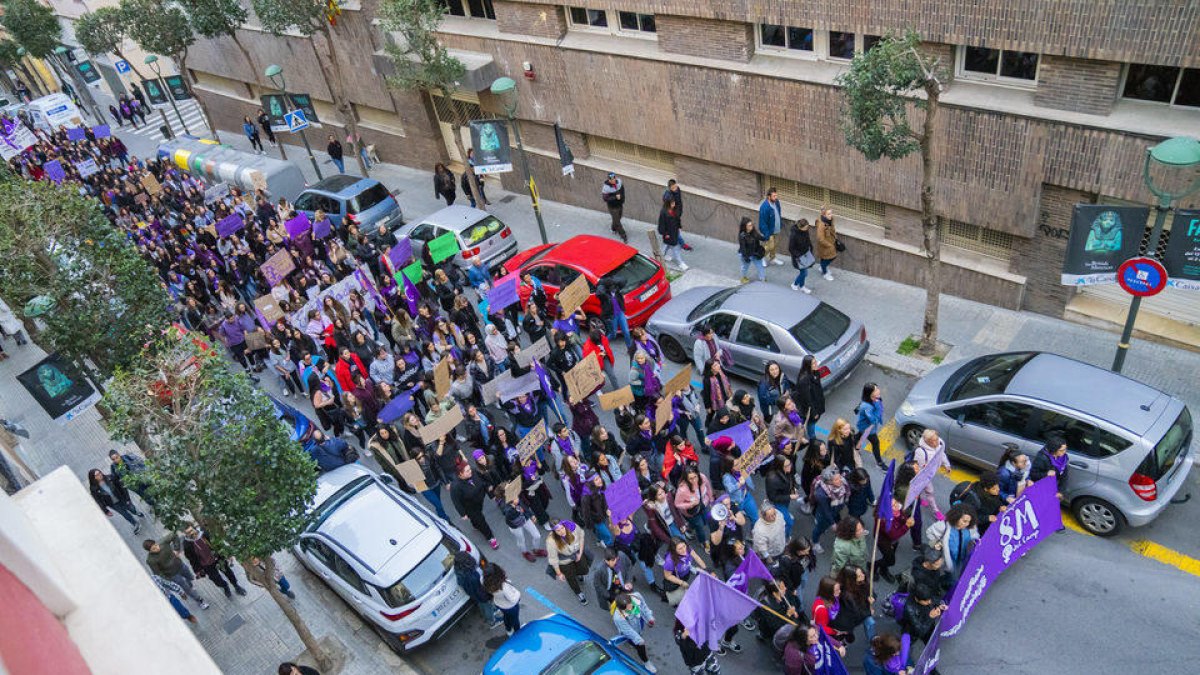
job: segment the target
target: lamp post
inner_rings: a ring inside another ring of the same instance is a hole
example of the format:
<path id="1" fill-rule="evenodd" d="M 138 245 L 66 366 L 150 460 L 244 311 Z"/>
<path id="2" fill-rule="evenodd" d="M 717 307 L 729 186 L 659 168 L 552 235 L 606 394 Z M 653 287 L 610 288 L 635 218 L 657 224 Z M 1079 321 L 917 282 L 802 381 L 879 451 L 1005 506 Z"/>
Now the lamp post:
<path id="1" fill-rule="evenodd" d="M 161 75 L 161 67 L 158 63 L 158 57 L 152 54 L 145 57 L 144 62 L 151 69 L 159 83 L 162 91 L 176 114 L 183 129 L 186 134 L 191 134 L 176 104 Z"/>
<path id="2" fill-rule="evenodd" d="M 540 204 L 534 180 L 530 171 L 527 155 L 524 148 L 519 128 L 519 123 L 515 116 L 518 106 L 518 98 L 515 81 L 507 77 L 502 77 L 495 80 L 490 88 L 491 93 L 499 97 L 503 103 L 507 117 L 514 131 L 523 171 L 527 179 L 526 187 L 528 188 L 542 243 L 547 245 L 548 241 L 546 230 L 540 208 Z"/>
<path id="3" fill-rule="evenodd" d="M 1164 228 L 1167 214 L 1173 201 L 1186 197 L 1200 187 L 1200 140 L 1184 137 L 1175 137 L 1164 141 L 1148 149 L 1143 171 L 1145 185 L 1158 198 L 1156 218 L 1147 246 L 1147 256 L 1154 257 Z M 1140 306 L 1142 296 L 1133 296 L 1117 349 L 1112 368 L 1113 372 L 1120 372 L 1123 366 Z M 1151 175 L 1151 167 L 1156 166 L 1178 172 L 1192 170 L 1194 175 L 1174 191 L 1156 184 Z"/>
<path id="4" fill-rule="evenodd" d="M 288 96 L 282 67 L 276 64 L 271 64 L 265 69 L 264 74 L 282 93 L 284 104 L 284 113 L 288 112 L 290 100 Z M 302 128 L 299 133 L 318 179 L 322 181 L 323 177 L 306 135 Z M 280 139 L 280 145 L 282 148 L 282 139 Z"/>
<path id="5" fill-rule="evenodd" d="M 69 50 L 64 45 L 60 45 L 54 49 L 60 69 L 66 70 L 73 82 L 76 90 L 81 99 L 85 101 L 91 109 L 91 113 L 98 123 L 103 122 L 105 118 L 101 114 L 87 83 L 79 72 L 69 61 L 66 57 Z"/>

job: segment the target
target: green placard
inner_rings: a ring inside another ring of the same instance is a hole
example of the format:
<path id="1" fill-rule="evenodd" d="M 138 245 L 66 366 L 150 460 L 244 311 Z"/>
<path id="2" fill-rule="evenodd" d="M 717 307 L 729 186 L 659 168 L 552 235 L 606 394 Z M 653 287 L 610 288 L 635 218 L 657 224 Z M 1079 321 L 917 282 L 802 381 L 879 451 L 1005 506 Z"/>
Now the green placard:
<path id="1" fill-rule="evenodd" d="M 402 286 L 403 283 L 399 276 L 401 272 L 408 278 L 411 283 L 416 284 L 420 283 L 422 276 L 422 263 L 418 260 L 405 267 L 399 272 L 396 273 L 395 277 L 397 284 Z"/>
<path id="2" fill-rule="evenodd" d="M 431 259 L 433 263 L 437 264 L 453 256 L 459 252 L 460 248 L 456 237 L 453 232 L 447 232 L 429 241 L 428 245 Z"/>

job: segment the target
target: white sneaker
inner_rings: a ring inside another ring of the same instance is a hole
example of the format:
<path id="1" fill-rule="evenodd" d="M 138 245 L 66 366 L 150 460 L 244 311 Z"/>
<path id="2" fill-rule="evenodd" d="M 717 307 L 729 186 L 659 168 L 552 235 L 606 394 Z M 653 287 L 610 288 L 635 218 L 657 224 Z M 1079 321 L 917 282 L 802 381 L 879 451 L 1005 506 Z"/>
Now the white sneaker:
<path id="1" fill-rule="evenodd" d="M 828 281 L 833 281 L 834 277 L 829 273 L 827 272 L 823 274 L 823 278 Z"/>
<path id="2" fill-rule="evenodd" d="M 648 672 L 653 673 L 658 673 L 656 668 L 651 662 L 647 662 L 642 665 Z"/>
<path id="3" fill-rule="evenodd" d="M 775 265 L 780 266 L 784 265 L 783 261 L 777 258 L 773 261 L 774 266 Z"/>
<path id="4" fill-rule="evenodd" d="M 689 267 L 686 263 L 680 261 L 679 265 L 679 269 L 682 271 L 686 271 L 690 268 Z"/>
<path id="5" fill-rule="evenodd" d="M 801 287 L 794 283 L 792 284 L 791 285 L 791 289 L 795 291 L 796 290 L 800 290 Z"/>
<path id="6" fill-rule="evenodd" d="M 800 287 L 799 290 L 806 294 L 810 294 L 812 293 L 811 289 L 810 289 L 806 287 Z"/>

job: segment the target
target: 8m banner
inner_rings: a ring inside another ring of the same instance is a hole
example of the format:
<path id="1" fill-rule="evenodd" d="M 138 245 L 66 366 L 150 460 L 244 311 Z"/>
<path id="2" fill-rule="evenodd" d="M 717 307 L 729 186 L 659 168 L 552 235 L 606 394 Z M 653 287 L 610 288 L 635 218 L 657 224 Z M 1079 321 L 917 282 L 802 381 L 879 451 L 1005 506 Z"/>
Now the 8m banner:
<path id="1" fill-rule="evenodd" d="M 504 120 L 470 121 L 470 127 L 474 157 L 474 166 L 476 174 L 481 175 L 509 172 L 513 170 L 507 124 Z"/>
<path id="2" fill-rule="evenodd" d="M 1149 207 L 1079 204 L 1074 207 L 1074 211 L 1061 278 L 1061 284 L 1076 286 L 1115 283 L 1117 270 L 1124 261 L 1137 255 L 1149 215 Z"/>

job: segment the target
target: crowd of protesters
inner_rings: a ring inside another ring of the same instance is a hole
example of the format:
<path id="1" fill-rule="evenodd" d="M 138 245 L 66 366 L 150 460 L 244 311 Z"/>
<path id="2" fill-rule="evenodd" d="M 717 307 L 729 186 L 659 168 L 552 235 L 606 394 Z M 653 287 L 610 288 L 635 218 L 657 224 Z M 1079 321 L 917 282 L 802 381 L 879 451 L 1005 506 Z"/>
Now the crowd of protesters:
<path id="1" fill-rule="evenodd" d="M 388 255 L 398 240 L 386 226 L 364 231 L 350 217 L 316 227 L 327 215 L 318 211 L 308 232 L 294 237 L 285 224 L 297 215 L 287 199 L 235 189 L 206 200 L 206 184 L 169 163 L 131 157 L 117 138 L 70 140 L 61 129 L 10 162 L 15 170 L 40 181 L 46 160 L 60 159 L 73 186 L 100 201 L 114 226 L 123 230 L 160 274 L 183 325 L 227 346 L 231 358 L 281 395 L 307 398 L 320 427 L 308 448 L 323 472 L 370 455 L 408 492 L 421 495 L 442 518 L 446 491 L 459 515 L 494 549 L 501 545 L 491 522 L 503 522 L 520 554 L 588 604 L 586 585 L 650 669 L 644 634 L 656 630 L 651 597 L 675 607 L 700 573 L 727 579 L 751 554 L 761 559 L 775 577 L 756 591 L 764 609 L 740 626 L 763 640 L 789 675 L 815 672 L 821 630 L 841 652 L 860 632 L 868 644 L 863 664 L 872 673 L 902 673 L 915 658 L 913 642 L 928 640 L 958 571 L 984 528 L 1028 483 L 1031 468 L 1062 472 L 1055 447 L 1036 460 L 1013 453 L 944 511 L 929 488 L 905 508 L 908 483 L 929 462 L 945 462 L 944 442 L 931 431 L 896 469 L 890 503 L 878 504 L 869 465 L 884 468 L 880 432 L 885 419 L 883 391 L 868 383 L 852 413 L 827 410 L 817 361 L 810 356 L 795 381 L 783 376 L 777 362 L 768 363 L 755 391 L 739 388 L 726 371 L 731 357 L 709 328 L 701 328 L 693 349 L 696 382 L 668 392 L 663 351 L 646 331 L 629 327 L 613 297 L 603 317 L 550 312 L 542 282 L 527 273 L 519 281 L 529 301 L 482 314 L 493 276 L 478 262 L 465 273 L 451 259 L 434 264 L 425 249 L 420 279 L 407 282 Z M 463 567 L 473 591 L 510 633 L 519 627 L 520 594 L 499 567 L 478 575 Z M 733 626 L 713 652 L 676 621 L 673 634 L 690 673 L 717 672 L 723 655 L 742 652 Z M 116 457 L 111 475 L 88 476 L 98 504 L 136 524 L 140 515 L 117 479 Z M 605 488 L 633 470 L 643 501 L 639 511 L 614 523 Z M 572 403 L 565 374 L 585 357 L 599 360 L 607 380 L 591 395 Z M 723 432 L 744 425 L 771 440 L 770 457 L 751 470 L 738 470 L 747 443 Z M 487 383 L 506 373 L 514 378 L 536 372 L 540 385 L 511 395 L 484 396 Z M 634 402 L 615 408 L 611 427 L 601 423 L 596 393 L 630 385 Z M 775 259 L 775 247 L 748 218 L 744 224 L 756 267 Z M 261 265 L 281 250 L 288 250 L 296 268 L 273 287 L 262 274 Z M 168 596 L 194 595 L 187 575 L 166 567 L 156 571 Z M 464 419 L 455 430 L 431 441 L 421 431 L 457 406 Z M 544 422 L 550 440 L 526 459 L 516 450 L 523 436 Z M 618 237 L 623 190 L 613 175 L 604 190 Z M 355 274 L 368 281 L 341 300 L 321 292 Z M 254 302 L 268 296 L 285 316 L 267 322 Z M 398 466 L 413 460 L 421 469 L 424 485 L 413 486 Z M 435 374 L 445 361 L 452 378 L 449 391 L 438 395 Z M 530 363 L 521 351 L 548 339 L 549 354 Z M 220 587 L 220 562 L 201 557 L 198 563 Z M 221 237 L 215 225 L 234 214 L 242 225 Z M 906 535 L 915 554 L 909 566 L 897 560 Z M 669 188 L 663 198 L 675 217 L 682 196 Z M 823 244 L 815 257 L 826 275 L 833 256 Z M 94 159 L 100 171 L 81 178 L 76 165 Z M 905 594 L 895 612 L 884 599 L 897 588 Z M 769 196 L 759 216 L 771 220 L 774 202 Z M 882 509 L 894 516 L 876 533 Z M 147 540 L 147 552 L 174 544 Z M 686 245 L 673 227 L 671 247 Z M 516 495 L 504 488 L 519 480 Z"/>

